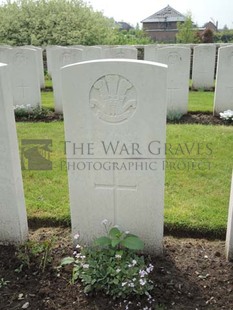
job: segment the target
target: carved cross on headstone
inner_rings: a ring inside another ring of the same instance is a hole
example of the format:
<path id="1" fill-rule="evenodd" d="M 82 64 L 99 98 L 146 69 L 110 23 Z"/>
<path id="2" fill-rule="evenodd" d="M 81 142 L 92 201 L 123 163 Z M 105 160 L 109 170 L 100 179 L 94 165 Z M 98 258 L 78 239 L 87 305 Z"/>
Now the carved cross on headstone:
<path id="1" fill-rule="evenodd" d="M 167 101 L 170 106 L 172 104 L 176 101 L 174 100 L 172 99 L 177 97 L 175 94 L 175 93 L 180 91 L 180 88 L 174 87 L 169 87 L 167 90 Z"/>
<path id="2" fill-rule="evenodd" d="M 100 183 L 99 184 L 95 183 L 95 189 L 98 190 L 112 190 L 113 194 L 113 198 L 114 216 L 114 223 L 117 224 L 118 222 L 118 215 L 117 210 L 118 206 L 117 199 L 117 191 L 137 191 L 137 186 L 135 185 L 120 185 L 116 177 L 115 170 L 113 173 L 113 178 L 112 182 Z"/>
<path id="3" fill-rule="evenodd" d="M 22 100 L 25 100 L 27 98 L 27 94 L 30 87 L 26 84 L 25 83 L 24 81 L 21 81 L 17 87 L 18 90 L 19 88 L 20 98 L 21 96 Z"/>

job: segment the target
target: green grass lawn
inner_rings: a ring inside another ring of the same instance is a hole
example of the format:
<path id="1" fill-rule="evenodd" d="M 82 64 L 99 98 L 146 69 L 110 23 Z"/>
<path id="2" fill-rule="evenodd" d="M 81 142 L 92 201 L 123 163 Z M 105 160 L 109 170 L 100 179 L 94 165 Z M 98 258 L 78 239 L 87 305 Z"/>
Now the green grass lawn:
<path id="1" fill-rule="evenodd" d="M 201 91 L 190 91 L 189 94 L 188 111 L 191 112 L 201 111 L 204 112 L 213 112 L 214 94 L 214 92 L 210 92 L 206 91 L 207 92 Z M 51 108 L 54 109 L 54 99 L 52 90 L 47 92 L 42 92 L 42 106 L 47 108 Z M 45 80 L 47 88 L 52 86 L 52 81 L 50 80 Z"/>
<path id="2" fill-rule="evenodd" d="M 213 112 L 214 98 L 214 92 L 194 91 L 190 91 L 189 94 L 188 112 L 195 112 L 199 111 L 206 112 Z"/>
<path id="3" fill-rule="evenodd" d="M 49 92 L 42 92 L 41 94 L 42 106 L 45 108 L 54 109 L 54 99 L 53 92 L 51 91 L 47 91 Z"/>
<path id="4" fill-rule="evenodd" d="M 168 145 L 165 190 L 165 223 L 168 228 L 178 228 L 208 232 L 215 232 L 216 236 L 226 228 L 231 174 L 233 163 L 232 151 L 233 147 L 233 126 L 178 125 L 168 124 L 167 129 L 167 141 Z M 51 220 L 55 222 L 69 223 L 70 218 L 69 209 L 67 172 L 64 166 L 64 152 L 63 147 L 64 135 L 63 122 L 37 123 L 23 123 L 17 123 L 18 140 L 25 139 L 53 139 L 53 150 L 51 158 L 53 163 L 53 171 L 23 171 L 23 177 L 27 209 L 29 219 L 36 219 Z"/>

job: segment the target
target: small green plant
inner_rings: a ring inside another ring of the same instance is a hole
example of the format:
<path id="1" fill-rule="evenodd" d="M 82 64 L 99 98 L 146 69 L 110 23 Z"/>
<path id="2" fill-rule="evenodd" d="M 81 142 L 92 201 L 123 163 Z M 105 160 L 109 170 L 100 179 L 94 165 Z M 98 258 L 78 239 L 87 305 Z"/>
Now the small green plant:
<path id="1" fill-rule="evenodd" d="M 53 113 L 50 109 L 42 107 L 33 107 L 32 109 L 31 105 L 17 105 L 14 107 L 15 117 L 26 119 L 35 120 L 43 119 L 52 115 Z"/>
<path id="2" fill-rule="evenodd" d="M 20 272 L 24 269 L 22 268 L 26 268 L 30 269 L 31 267 L 36 265 L 38 268 L 43 273 L 48 265 L 51 263 L 52 259 L 52 248 L 54 241 L 52 238 L 51 240 L 47 240 L 39 242 L 29 240 L 19 247 L 17 253 L 17 258 L 21 261 L 21 265 L 14 271 L 19 272 Z"/>
<path id="3" fill-rule="evenodd" d="M 227 123 L 233 123 L 233 111 L 231 110 L 227 110 L 223 112 L 220 112 L 219 114 L 221 119 L 222 119 Z"/>
<path id="4" fill-rule="evenodd" d="M 100 291 L 115 298 L 124 298 L 130 295 L 148 295 L 148 293 L 153 287 L 153 283 L 149 278 L 149 274 L 153 271 L 153 267 L 151 264 L 147 265 L 144 257 L 136 252 L 143 249 L 144 245 L 140 238 L 135 235 L 122 231 L 117 227 L 107 227 L 107 220 L 103 221 L 107 234 L 108 235 L 95 239 L 93 246 L 89 246 L 83 247 L 78 244 L 74 253 L 74 257 L 67 257 L 62 260 L 61 266 L 73 264 L 72 283 L 80 279 L 84 287 L 84 292 L 87 294 Z M 74 237 L 78 239 L 78 234 Z"/>
<path id="5" fill-rule="evenodd" d="M 7 286 L 9 282 L 10 283 L 11 282 L 4 279 L 5 278 L 0 278 L 0 289 Z"/>
<path id="6" fill-rule="evenodd" d="M 28 117 L 29 114 L 32 110 L 31 105 L 27 104 L 29 105 L 18 105 L 14 106 L 14 110 L 16 118 L 17 117 Z"/>
<path id="7" fill-rule="evenodd" d="M 178 111 L 170 110 L 169 112 L 168 110 L 167 116 L 167 120 L 172 121 L 179 121 L 182 117 L 183 115 L 184 114 Z"/>

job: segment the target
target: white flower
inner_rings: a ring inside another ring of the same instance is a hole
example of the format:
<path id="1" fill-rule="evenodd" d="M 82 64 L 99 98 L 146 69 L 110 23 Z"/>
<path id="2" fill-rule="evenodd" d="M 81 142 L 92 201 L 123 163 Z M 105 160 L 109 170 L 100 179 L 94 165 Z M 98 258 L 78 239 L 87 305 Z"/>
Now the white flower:
<path id="1" fill-rule="evenodd" d="M 131 232 L 129 231 L 125 231 L 125 234 L 129 234 Z"/>
<path id="2" fill-rule="evenodd" d="M 231 110 L 227 110 L 223 112 L 218 113 L 220 114 L 220 118 L 224 119 L 225 120 L 233 120 L 233 111 Z"/>
<path id="3" fill-rule="evenodd" d="M 105 219 L 100 223 L 103 225 L 107 225 L 108 221 L 109 220 Z"/>
<path id="4" fill-rule="evenodd" d="M 123 282 L 122 285 L 123 288 L 127 283 L 128 282 Z"/>
<path id="5" fill-rule="evenodd" d="M 117 274 L 118 273 L 122 270 L 118 268 L 116 270 Z"/>
<path id="6" fill-rule="evenodd" d="M 78 243 L 76 246 L 76 249 L 82 248 L 81 247 Z"/>
<path id="7" fill-rule="evenodd" d="M 146 276 L 148 273 L 146 271 L 142 270 L 141 271 L 140 269 L 139 274 L 141 278 Z"/>
<path id="8" fill-rule="evenodd" d="M 135 286 L 134 283 L 130 282 L 129 284 L 128 282 L 128 287 L 134 287 Z"/>
<path id="9" fill-rule="evenodd" d="M 153 271 L 154 267 L 152 264 L 149 264 L 149 267 L 147 267 L 146 272 L 149 273 Z"/>
<path id="10" fill-rule="evenodd" d="M 74 235 L 74 239 L 77 240 L 80 236 L 78 233 Z"/>
<path id="11" fill-rule="evenodd" d="M 140 279 L 139 281 L 140 285 L 144 286 L 145 285 L 147 281 L 144 279 Z"/>
<path id="12" fill-rule="evenodd" d="M 137 263 L 137 261 L 136 260 L 132 260 L 132 264 L 134 267 Z"/>
<path id="13" fill-rule="evenodd" d="M 83 266 L 81 266 L 85 269 L 88 269 L 89 268 L 89 264 L 83 264 Z"/>
<path id="14" fill-rule="evenodd" d="M 74 257 L 78 259 L 81 258 L 81 253 L 79 253 Z M 76 253 L 77 253 L 77 252 L 76 251 Z"/>
<path id="15" fill-rule="evenodd" d="M 115 258 L 120 259 L 121 259 L 121 255 L 117 254 L 116 253 Z"/>

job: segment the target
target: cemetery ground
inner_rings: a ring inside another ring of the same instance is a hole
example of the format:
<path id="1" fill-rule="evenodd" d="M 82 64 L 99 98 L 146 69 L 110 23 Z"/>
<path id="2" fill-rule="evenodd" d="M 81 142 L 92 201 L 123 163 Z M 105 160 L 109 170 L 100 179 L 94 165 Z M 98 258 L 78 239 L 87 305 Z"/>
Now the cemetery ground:
<path id="1" fill-rule="evenodd" d="M 55 310 L 59 309 L 68 310 L 75 309 L 79 310 L 136 309 L 178 310 L 215 309 L 232 309 L 233 301 L 233 264 L 226 261 L 224 253 L 224 241 L 210 241 L 206 239 L 176 238 L 169 236 L 164 237 L 164 256 L 160 258 L 156 257 L 149 258 L 154 266 L 151 278 L 154 282 L 154 288 L 150 293 L 152 298 L 135 296 L 127 299 L 115 300 L 105 296 L 100 293 L 88 296 L 84 294 L 80 284 L 70 284 L 71 276 L 71 268 L 57 269 L 61 259 L 68 255 L 72 255 L 72 247 L 69 228 L 51 228 L 30 229 L 30 240 L 35 242 L 34 251 L 38 249 L 38 244 L 44 244 L 53 241 L 51 252 L 47 257 L 44 270 L 40 265 L 44 252 L 34 256 L 30 255 L 27 267 L 27 252 L 20 252 L 13 247 L 0 246 L 0 308 L 5 310 L 22 309 L 45 310 L 43 309 Z"/>
<path id="2" fill-rule="evenodd" d="M 192 125 L 188 119 L 185 124 L 167 124 L 167 142 L 165 196 L 165 225 L 164 254 L 162 258 L 151 257 L 151 261 L 154 266 L 152 277 L 155 287 L 151 293 L 152 299 L 133 297 L 128 300 L 113 300 L 102 295 L 85 296 L 79 284 L 70 285 L 71 269 L 67 268 L 59 272 L 56 268 L 63 257 L 72 255 L 72 244 L 69 227 L 70 223 L 67 174 L 65 162 L 63 121 L 58 120 L 47 122 L 17 122 L 18 139 L 53 139 L 51 159 L 53 164 L 53 171 L 41 171 L 23 170 L 24 187 L 30 230 L 30 240 L 34 240 L 38 244 L 43 244 L 54 239 L 44 270 L 40 265 L 42 255 L 35 255 L 26 266 L 20 267 L 24 258 L 19 256 L 19 250 L 13 247 L 0 246 L 0 309 L 81 309 L 178 309 L 232 309 L 233 301 L 233 264 L 226 262 L 224 245 L 232 167 L 233 126 L 213 126 L 211 116 L 213 97 L 213 92 L 190 92 L 189 112 L 195 112 Z M 53 108 L 52 92 L 42 92 L 43 106 Z M 202 122 L 209 126 L 198 123 L 199 119 L 210 119 Z"/>

